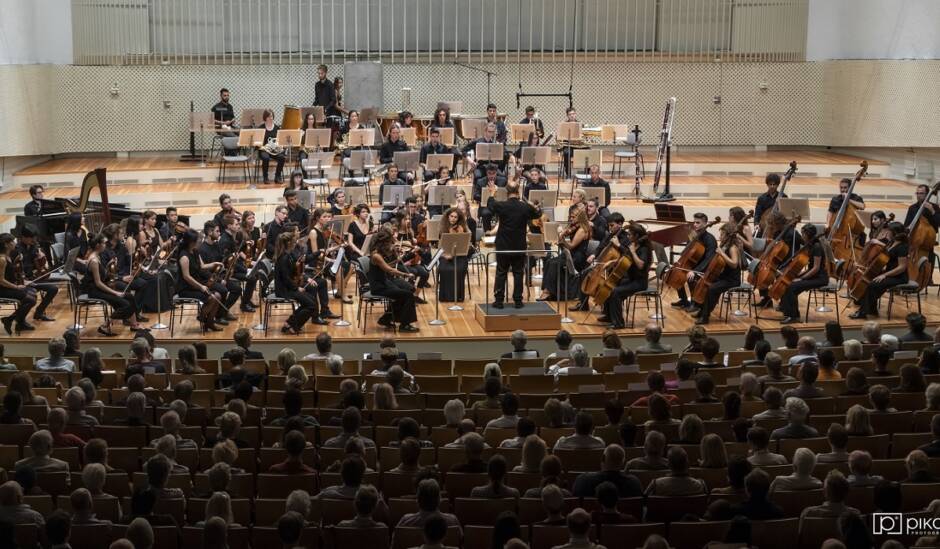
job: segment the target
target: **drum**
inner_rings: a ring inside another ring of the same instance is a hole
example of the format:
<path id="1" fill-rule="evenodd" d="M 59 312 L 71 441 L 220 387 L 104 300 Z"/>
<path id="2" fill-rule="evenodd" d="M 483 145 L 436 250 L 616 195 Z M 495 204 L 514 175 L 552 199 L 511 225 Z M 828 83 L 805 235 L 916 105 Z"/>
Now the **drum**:
<path id="1" fill-rule="evenodd" d="M 281 129 L 288 130 L 294 130 L 301 129 L 302 125 L 302 113 L 300 107 L 292 105 L 285 105 L 282 120 Z"/>

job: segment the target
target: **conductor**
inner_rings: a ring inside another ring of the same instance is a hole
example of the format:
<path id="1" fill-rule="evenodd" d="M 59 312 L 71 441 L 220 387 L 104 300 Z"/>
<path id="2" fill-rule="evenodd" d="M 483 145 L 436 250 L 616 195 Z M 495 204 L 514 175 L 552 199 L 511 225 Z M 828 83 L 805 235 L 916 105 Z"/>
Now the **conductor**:
<path id="1" fill-rule="evenodd" d="M 486 206 L 499 219 L 495 242 L 497 260 L 493 306 L 498 309 L 502 309 L 504 304 L 508 272 L 511 268 L 513 275 L 513 297 L 514 307 L 518 309 L 523 307 L 523 271 L 526 257 L 523 252 L 527 249 L 526 229 L 530 221 L 541 217 L 541 209 L 520 199 L 519 183 L 511 181 L 506 184 L 507 194 L 507 201 L 498 201 L 491 195 Z M 518 254 L 504 253 L 518 250 Z"/>

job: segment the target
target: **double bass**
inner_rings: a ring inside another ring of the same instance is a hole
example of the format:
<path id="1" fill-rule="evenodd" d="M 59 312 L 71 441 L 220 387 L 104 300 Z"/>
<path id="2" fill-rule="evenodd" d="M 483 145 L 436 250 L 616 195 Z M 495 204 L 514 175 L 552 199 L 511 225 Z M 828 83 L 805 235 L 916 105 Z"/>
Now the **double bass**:
<path id="1" fill-rule="evenodd" d="M 696 264 L 701 261 L 705 253 L 705 248 L 703 244 L 695 238 L 695 234 L 691 233 L 689 237 L 690 241 L 681 254 L 679 258 L 664 274 L 663 283 L 667 286 L 677 290 L 679 289 L 686 283 L 687 277 L 686 273 L 692 271 Z M 721 218 L 717 216 L 714 220 L 710 222 L 706 225 L 705 230 L 721 222 Z"/>
<path id="2" fill-rule="evenodd" d="M 926 205 L 934 195 L 940 193 L 940 183 L 938 181 L 930 191 L 918 209 L 911 223 L 907 228 L 909 235 L 908 280 L 916 281 L 921 288 L 925 288 L 932 278 L 932 262 L 928 268 L 921 270 L 919 267 L 923 259 L 929 259 L 937 240 L 937 231 L 924 215 Z"/>
<path id="3" fill-rule="evenodd" d="M 788 230 L 795 227 L 801 220 L 800 215 L 796 215 L 781 228 L 772 241 L 766 245 L 757 265 L 749 272 L 748 282 L 757 289 L 767 289 L 773 282 L 778 273 L 779 267 L 790 253 L 790 244 L 782 239 Z"/>
<path id="4" fill-rule="evenodd" d="M 709 288 L 716 281 L 728 265 L 726 261 L 720 254 L 716 253 L 709 262 L 701 278 L 695 286 L 691 297 L 693 302 L 701 304 L 705 302 Z M 746 225 L 748 220 L 753 216 L 753 209 L 737 224 L 731 234 L 725 237 L 723 241 L 718 243 L 721 248 L 729 247 L 736 237 L 740 236 L 743 229 Z"/>
<path id="5" fill-rule="evenodd" d="M 850 198 L 857 184 L 867 172 L 868 166 L 867 161 L 862 161 L 860 167 L 850 185 L 838 212 L 830 216 L 830 221 L 825 234 L 829 239 L 834 259 L 845 262 L 844 272 L 848 272 L 853 262 L 860 258 L 862 250 L 858 243 L 858 236 L 864 233 L 865 228 L 857 213 L 856 207 L 851 204 Z M 834 265 L 830 265 L 829 273 L 838 274 Z"/>

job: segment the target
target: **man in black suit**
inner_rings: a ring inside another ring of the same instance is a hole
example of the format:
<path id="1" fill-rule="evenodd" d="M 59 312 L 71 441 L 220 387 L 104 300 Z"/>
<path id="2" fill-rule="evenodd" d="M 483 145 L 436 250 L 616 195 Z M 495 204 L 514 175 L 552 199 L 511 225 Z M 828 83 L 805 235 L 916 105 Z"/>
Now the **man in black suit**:
<path id="1" fill-rule="evenodd" d="M 488 164 L 486 167 L 486 175 L 475 180 L 472 190 L 472 199 L 480 205 L 478 212 L 478 217 L 482 224 L 484 231 L 490 231 L 494 213 L 486 206 L 482 204 L 482 194 L 484 188 L 489 188 L 495 193 L 496 188 L 507 186 L 507 178 L 500 175 L 495 164 Z"/>
<path id="2" fill-rule="evenodd" d="M 541 209 L 521 200 L 518 183 L 513 181 L 506 184 L 507 201 L 498 202 L 492 194 L 487 203 L 487 209 L 500 219 L 495 241 L 496 252 L 517 251 L 523 252 L 527 249 L 526 230 L 529 222 L 541 216 Z M 498 253 L 495 281 L 493 306 L 502 309 L 505 296 L 508 270 L 513 272 L 513 299 L 515 308 L 523 308 L 523 271 L 525 263 L 525 254 Z"/>
<path id="3" fill-rule="evenodd" d="M 42 186 L 37 184 L 30 186 L 29 191 L 32 200 L 24 206 L 24 216 L 42 216 L 42 202 L 44 190 Z"/>

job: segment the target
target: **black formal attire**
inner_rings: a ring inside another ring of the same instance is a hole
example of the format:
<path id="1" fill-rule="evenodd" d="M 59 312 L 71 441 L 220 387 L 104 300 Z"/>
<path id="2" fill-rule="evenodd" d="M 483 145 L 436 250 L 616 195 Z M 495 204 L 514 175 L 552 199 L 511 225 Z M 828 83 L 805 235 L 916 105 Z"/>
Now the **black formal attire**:
<path id="1" fill-rule="evenodd" d="M 298 287 L 294 278 L 295 269 L 298 258 L 291 252 L 284 252 L 277 258 L 275 266 L 275 295 L 280 298 L 291 299 L 297 302 L 298 306 L 287 320 L 288 325 L 297 330 L 301 329 L 306 322 L 312 318 L 320 318 L 320 312 L 316 290 L 311 284 L 302 289 Z M 318 286 L 322 284 L 317 282 Z"/>
<path id="2" fill-rule="evenodd" d="M 413 324 L 417 319 L 414 290 L 411 284 L 403 279 L 391 276 L 373 262 L 368 270 L 369 289 L 373 295 L 389 298 L 391 302 L 391 312 L 393 320 L 403 325 Z"/>
<path id="3" fill-rule="evenodd" d="M 220 272 L 218 285 L 225 290 L 221 292 L 224 305 L 226 309 L 230 309 L 240 297 L 242 293 L 242 289 L 239 280 L 231 276 L 231 273 L 226 273 L 224 264 L 227 257 L 220 240 L 210 244 L 206 239 L 198 246 L 198 253 L 202 260 L 203 264 L 218 262 L 223 264 Z M 230 275 L 224 280 L 221 278 L 226 274 Z M 222 316 L 228 316 L 224 312 Z"/>
<path id="4" fill-rule="evenodd" d="M 381 164 L 391 164 L 394 160 L 394 152 L 408 152 L 410 149 L 408 145 L 401 137 L 396 141 L 387 140 L 383 143 L 379 151 L 379 156 Z"/>
<path id="5" fill-rule="evenodd" d="M 705 229 L 694 240 L 703 243 L 705 250 L 702 258 L 697 265 L 692 268 L 697 272 L 703 272 L 714 255 L 717 247 L 717 239 Z M 685 287 L 680 287 L 677 292 L 679 298 L 681 302 L 688 302 L 688 297 Z M 697 278 L 688 284 L 691 293 Z"/>
<path id="6" fill-rule="evenodd" d="M 429 215 L 434 216 L 438 216 L 442 215 L 445 210 L 445 206 L 441 205 L 434 205 L 428 204 L 427 209 Z M 430 188 L 436 186 L 446 186 L 448 183 L 448 181 L 440 181 L 440 180 L 435 183 L 425 186 L 426 199 L 430 197 Z"/>
<path id="7" fill-rule="evenodd" d="M 238 258 L 234 264 L 231 276 L 235 281 L 241 283 L 241 307 L 243 311 L 251 304 L 251 300 L 257 286 L 257 273 L 251 276 L 243 259 Z M 246 252 L 246 248 L 240 238 L 237 239 L 227 232 L 222 232 L 219 243 L 223 252 L 226 257 L 233 253 Z"/>
<path id="8" fill-rule="evenodd" d="M 547 190 L 547 183 L 545 179 L 541 178 L 536 181 L 532 181 L 526 178 L 525 182 L 525 186 L 523 192 L 523 196 L 527 201 L 529 198 L 531 190 Z"/>
<path id="9" fill-rule="evenodd" d="M 198 282 L 208 287 L 210 291 L 218 293 L 224 304 L 227 298 L 227 288 L 218 282 L 212 284 L 208 284 L 209 278 L 200 266 L 199 252 L 191 252 L 184 250 L 179 250 L 180 258 L 186 256 L 189 261 L 189 272 L 191 277 Z M 208 293 L 188 283 L 180 272 L 177 288 L 177 295 L 181 297 L 188 298 L 197 299 L 205 305 L 214 300 Z M 216 318 L 224 318 L 228 313 L 220 307 L 216 314 Z"/>
<path id="10" fill-rule="evenodd" d="M 288 205 L 288 215 L 287 220 L 296 223 L 303 232 L 309 228 L 309 211 L 305 208 L 298 206 L 292 209 Z"/>
<path id="11" fill-rule="evenodd" d="M 860 311 L 866 314 L 873 315 L 878 315 L 878 306 L 880 298 L 888 289 L 908 282 L 908 272 L 906 269 L 899 274 L 886 278 L 880 282 L 870 282 L 863 297 L 860 301 Z M 900 258 L 906 258 L 909 252 L 909 245 L 905 242 L 901 243 L 892 244 L 887 251 L 889 260 L 883 272 L 888 272 L 894 269 L 898 266 Z"/>
<path id="12" fill-rule="evenodd" d="M 444 154 L 449 154 L 454 155 L 455 153 L 454 149 L 441 143 L 435 145 L 429 142 L 420 147 L 420 162 L 426 164 L 429 155 L 433 154 L 437 155 Z M 426 181 L 436 178 L 436 173 L 425 169 L 424 174 L 424 180 Z M 454 162 L 452 161 L 449 167 L 452 172 L 454 166 Z"/>
<path id="13" fill-rule="evenodd" d="M 80 288 L 83 294 L 87 294 L 90 298 L 102 300 L 108 303 L 112 309 L 111 318 L 121 320 L 129 319 L 135 315 L 137 307 L 132 294 L 126 293 L 124 297 L 120 297 L 110 292 L 104 291 L 95 284 L 93 274 L 91 270 L 84 274 L 81 281 Z M 107 268 L 103 259 L 99 257 L 97 266 L 101 281 L 104 282 L 107 278 Z"/>
<path id="14" fill-rule="evenodd" d="M 268 258 L 274 258 L 276 244 L 279 236 L 284 230 L 284 226 L 275 220 L 268 224 L 266 230 L 266 246 L 265 250 Z"/>
<path id="15" fill-rule="evenodd" d="M 783 265 L 790 261 L 793 257 L 801 248 L 803 244 L 802 236 L 791 227 L 787 226 L 784 230 L 782 237 L 780 239 L 781 242 L 785 242 L 789 248 L 788 252 L 781 263 Z M 770 300 L 769 293 L 769 288 L 758 289 L 759 295 L 765 300 Z"/>
<path id="16" fill-rule="evenodd" d="M 934 204 L 935 211 L 932 215 L 926 208 L 921 216 L 928 221 L 935 230 L 940 229 L 940 206 Z M 904 222 L 905 227 L 910 227 L 914 219 L 922 204 L 921 202 L 920 202 L 909 205 Z"/>
<path id="17" fill-rule="evenodd" d="M 787 194 L 777 193 L 771 195 L 768 191 L 758 196 L 754 211 L 754 224 L 759 227 L 764 213 L 771 210 L 776 202 L 778 198 L 787 198 Z"/>
<path id="18" fill-rule="evenodd" d="M 830 201 L 828 209 L 829 213 L 834 213 L 838 212 L 842 205 L 844 196 L 840 193 L 840 194 L 833 196 Z M 850 200 L 860 202 L 864 204 L 864 199 L 860 196 L 854 193 L 850 194 Z"/>
<path id="19" fill-rule="evenodd" d="M 311 245 L 309 239 L 305 239 L 307 246 L 307 257 L 308 265 L 317 270 L 321 265 L 323 268 L 322 272 L 315 272 L 318 276 L 311 276 L 316 283 L 316 287 L 312 288 L 308 285 L 308 291 L 317 297 L 319 306 L 318 310 L 321 317 L 331 314 L 329 303 L 329 289 L 325 274 L 329 272 L 330 266 L 333 260 L 324 256 L 324 252 L 331 244 L 320 229 L 315 229 L 316 234 L 317 250 L 313 250 Z M 341 265 L 341 269 L 345 267 Z"/>
<path id="20" fill-rule="evenodd" d="M 599 212 L 593 219 L 589 219 L 592 226 L 592 230 L 591 239 L 599 242 L 605 240 L 608 233 L 607 219 Z"/>
<path id="21" fill-rule="evenodd" d="M 272 155 L 264 150 L 259 148 L 259 153 L 262 163 L 262 175 L 264 183 L 269 181 L 269 165 L 272 158 L 276 161 L 275 177 L 276 182 L 281 180 L 286 156 L 283 152 L 278 155 Z M 259 127 L 265 129 L 262 143 L 267 144 L 270 139 L 276 139 L 280 126 L 275 123 L 270 131 L 263 125 Z"/>
<path id="22" fill-rule="evenodd" d="M 381 223 L 384 223 L 392 219 L 395 210 L 398 206 L 397 205 L 387 204 L 385 202 L 387 198 L 384 195 L 384 189 L 388 186 L 403 186 L 408 184 L 403 177 L 399 176 L 395 180 L 391 180 L 386 176 L 380 185 L 379 190 L 379 199 L 382 204 L 382 208 Z"/>
<path id="23" fill-rule="evenodd" d="M 572 299 L 578 298 L 580 294 L 580 275 L 568 272 L 568 264 L 564 254 L 561 250 L 558 255 L 546 261 L 544 267 L 542 285 L 543 291 L 548 292 L 555 300 Z M 590 235 L 575 247 L 569 250 L 575 269 L 580 273 L 587 267 L 588 247 Z M 559 286 L 559 277 L 561 277 L 561 283 Z M 561 295 L 556 295 L 559 291 Z"/>
<path id="24" fill-rule="evenodd" d="M 700 304 L 701 308 L 701 319 L 706 322 L 720 299 L 722 294 L 729 289 L 741 285 L 741 268 L 739 263 L 734 265 L 726 265 L 724 269 L 719 275 L 717 279 L 708 287 L 704 303 Z"/>
<path id="25" fill-rule="evenodd" d="M 318 80 L 315 84 L 315 95 L 314 106 L 320 106 L 324 107 L 324 114 L 330 116 L 335 116 L 338 112 L 336 109 L 336 93 L 332 81 L 327 78 L 322 80 Z"/>
<path id="26" fill-rule="evenodd" d="M 485 231 L 489 231 L 492 226 L 492 221 L 494 213 L 489 206 L 489 201 L 485 207 L 481 202 L 483 189 L 489 185 L 485 176 L 475 179 L 472 191 L 472 200 L 480 204 L 478 211 L 478 215 Z M 496 175 L 495 182 L 496 187 L 505 187 L 507 184 L 507 180 L 504 176 Z"/>
<path id="27" fill-rule="evenodd" d="M 611 191 L 609 182 L 606 181 L 599 177 L 597 181 L 590 180 L 590 179 L 582 183 L 583 188 L 604 188 L 604 194 L 602 199 L 602 203 L 598 206 L 601 215 L 605 218 L 609 217 L 610 214 L 608 209 L 611 199 Z"/>
<path id="28" fill-rule="evenodd" d="M 449 259 L 441 258 L 438 264 L 438 275 L 439 301 L 447 302 L 458 301 L 464 301 L 465 283 L 468 269 L 469 259 L 469 252 L 468 255 Z M 455 283 L 455 268 L 456 270 L 456 293 L 454 287 Z"/>
<path id="29" fill-rule="evenodd" d="M 474 180 L 485 176 L 485 168 L 487 164 L 492 163 L 496 164 L 500 173 L 505 173 L 506 163 L 506 153 L 504 148 L 503 158 L 499 161 L 482 161 L 476 158 L 477 164 L 474 171 Z M 501 142 L 498 140 L 489 140 L 484 137 L 472 141 L 465 145 L 461 151 L 464 156 L 465 156 L 472 151 L 475 154 L 477 144 L 491 144 Z"/>
<path id="30" fill-rule="evenodd" d="M 811 289 L 825 286 L 829 281 L 826 258 L 821 244 L 817 242 L 812 246 L 810 254 L 811 258 L 810 267 L 814 261 L 818 262 L 820 266 L 813 278 L 794 280 L 789 286 L 780 301 L 780 309 L 785 317 L 799 318 L 800 314 L 798 302 L 798 296 L 802 293 Z"/>
<path id="31" fill-rule="evenodd" d="M 27 317 L 29 313 L 36 304 L 36 290 L 29 287 L 25 289 L 16 289 L 0 286 L 0 298 L 9 299 L 14 299 L 20 302 L 15 313 L 12 315 L 17 325 L 22 325 L 27 323 Z M 4 279 L 12 284 L 16 284 L 14 264 L 13 258 L 8 256 L 5 267 L 4 274 Z"/>
<path id="32" fill-rule="evenodd" d="M 544 128 L 542 120 L 534 117 L 530 118 L 527 117 L 520 120 L 519 124 L 534 124 L 536 136 L 540 139 L 542 139 L 544 135 Z"/>
<path id="33" fill-rule="evenodd" d="M 353 244 L 359 249 L 361 250 L 365 242 L 366 236 L 355 222 L 350 224 L 349 233 L 352 237 Z M 350 260 L 355 260 L 362 256 L 353 250 L 350 249 L 346 252 Z"/>
<path id="34" fill-rule="evenodd" d="M 625 327 L 623 303 L 632 295 L 648 288 L 648 274 L 652 261 L 652 251 L 647 243 L 637 245 L 636 254 L 643 263 L 643 267 L 639 268 L 630 255 L 626 245 L 622 246 L 624 256 L 631 258 L 631 265 L 627 273 L 614 288 L 604 305 L 605 313 L 616 329 Z"/>
<path id="35" fill-rule="evenodd" d="M 486 209 L 494 215 L 498 216 L 500 220 L 495 239 L 495 248 L 497 252 L 516 251 L 523 252 L 527 249 L 526 228 L 530 220 L 538 219 L 541 215 L 541 210 L 513 196 L 502 202 L 496 201 L 492 195 L 488 200 Z M 523 277 L 526 260 L 525 254 L 498 253 L 494 289 L 494 302 L 502 304 L 505 299 L 508 272 L 511 270 L 513 275 L 513 301 L 521 304 L 523 296 Z"/>
<path id="36" fill-rule="evenodd" d="M 102 261 L 108 262 L 112 257 L 116 258 L 117 272 L 116 288 L 122 291 L 130 285 L 129 292 L 133 293 L 138 315 L 144 310 L 157 311 L 157 278 L 141 269 L 129 284 L 123 281 L 123 277 L 134 274 L 133 260 L 123 240 L 118 240 L 115 245 L 104 250 L 100 256 Z M 167 311 L 170 307 L 171 301 L 170 285 L 164 281 L 161 285 L 162 294 L 160 298 L 160 308 Z"/>
<path id="37" fill-rule="evenodd" d="M 235 114 L 234 109 L 230 102 L 224 102 L 220 101 L 214 105 L 210 109 L 214 116 L 214 120 L 220 125 L 224 123 L 231 124 L 235 122 Z"/>
<path id="38" fill-rule="evenodd" d="M 35 265 L 36 254 L 39 250 L 38 245 L 34 243 L 30 246 L 27 246 L 22 243 L 17 243 L 12 257 L 22 256 L 22 264 L 23 274 L 26 280 L 31 280 L 41 273 L 36 272 Z M 47 308 L 52 302 L 58 292 L 58 287 L 56 284 L 47 282 L 35 282 L 29 285 L 42 295 L 42 298 L 35 310 L 34 316 L 40 316 L 44 315 Z"/>
<path id="39" fill-rule="evenodd" d="M 77 247 L 79 250 L 78 258 L 85 258 L 88 253 L 88 239 L 86 234 L 81 231 L 76 232 L 66 232 L 65 237 L 65 247 L 66 253 Z M 86 274 L 86 265 L 75 262 L 75 271 L 81 274 Z"/>
<path id="40" fill-rule="evenodd" d="M 31 200 L 25 204 L 24 209 L 24 216 L 42 216 L 42 202 L 37 200 Z"/>

